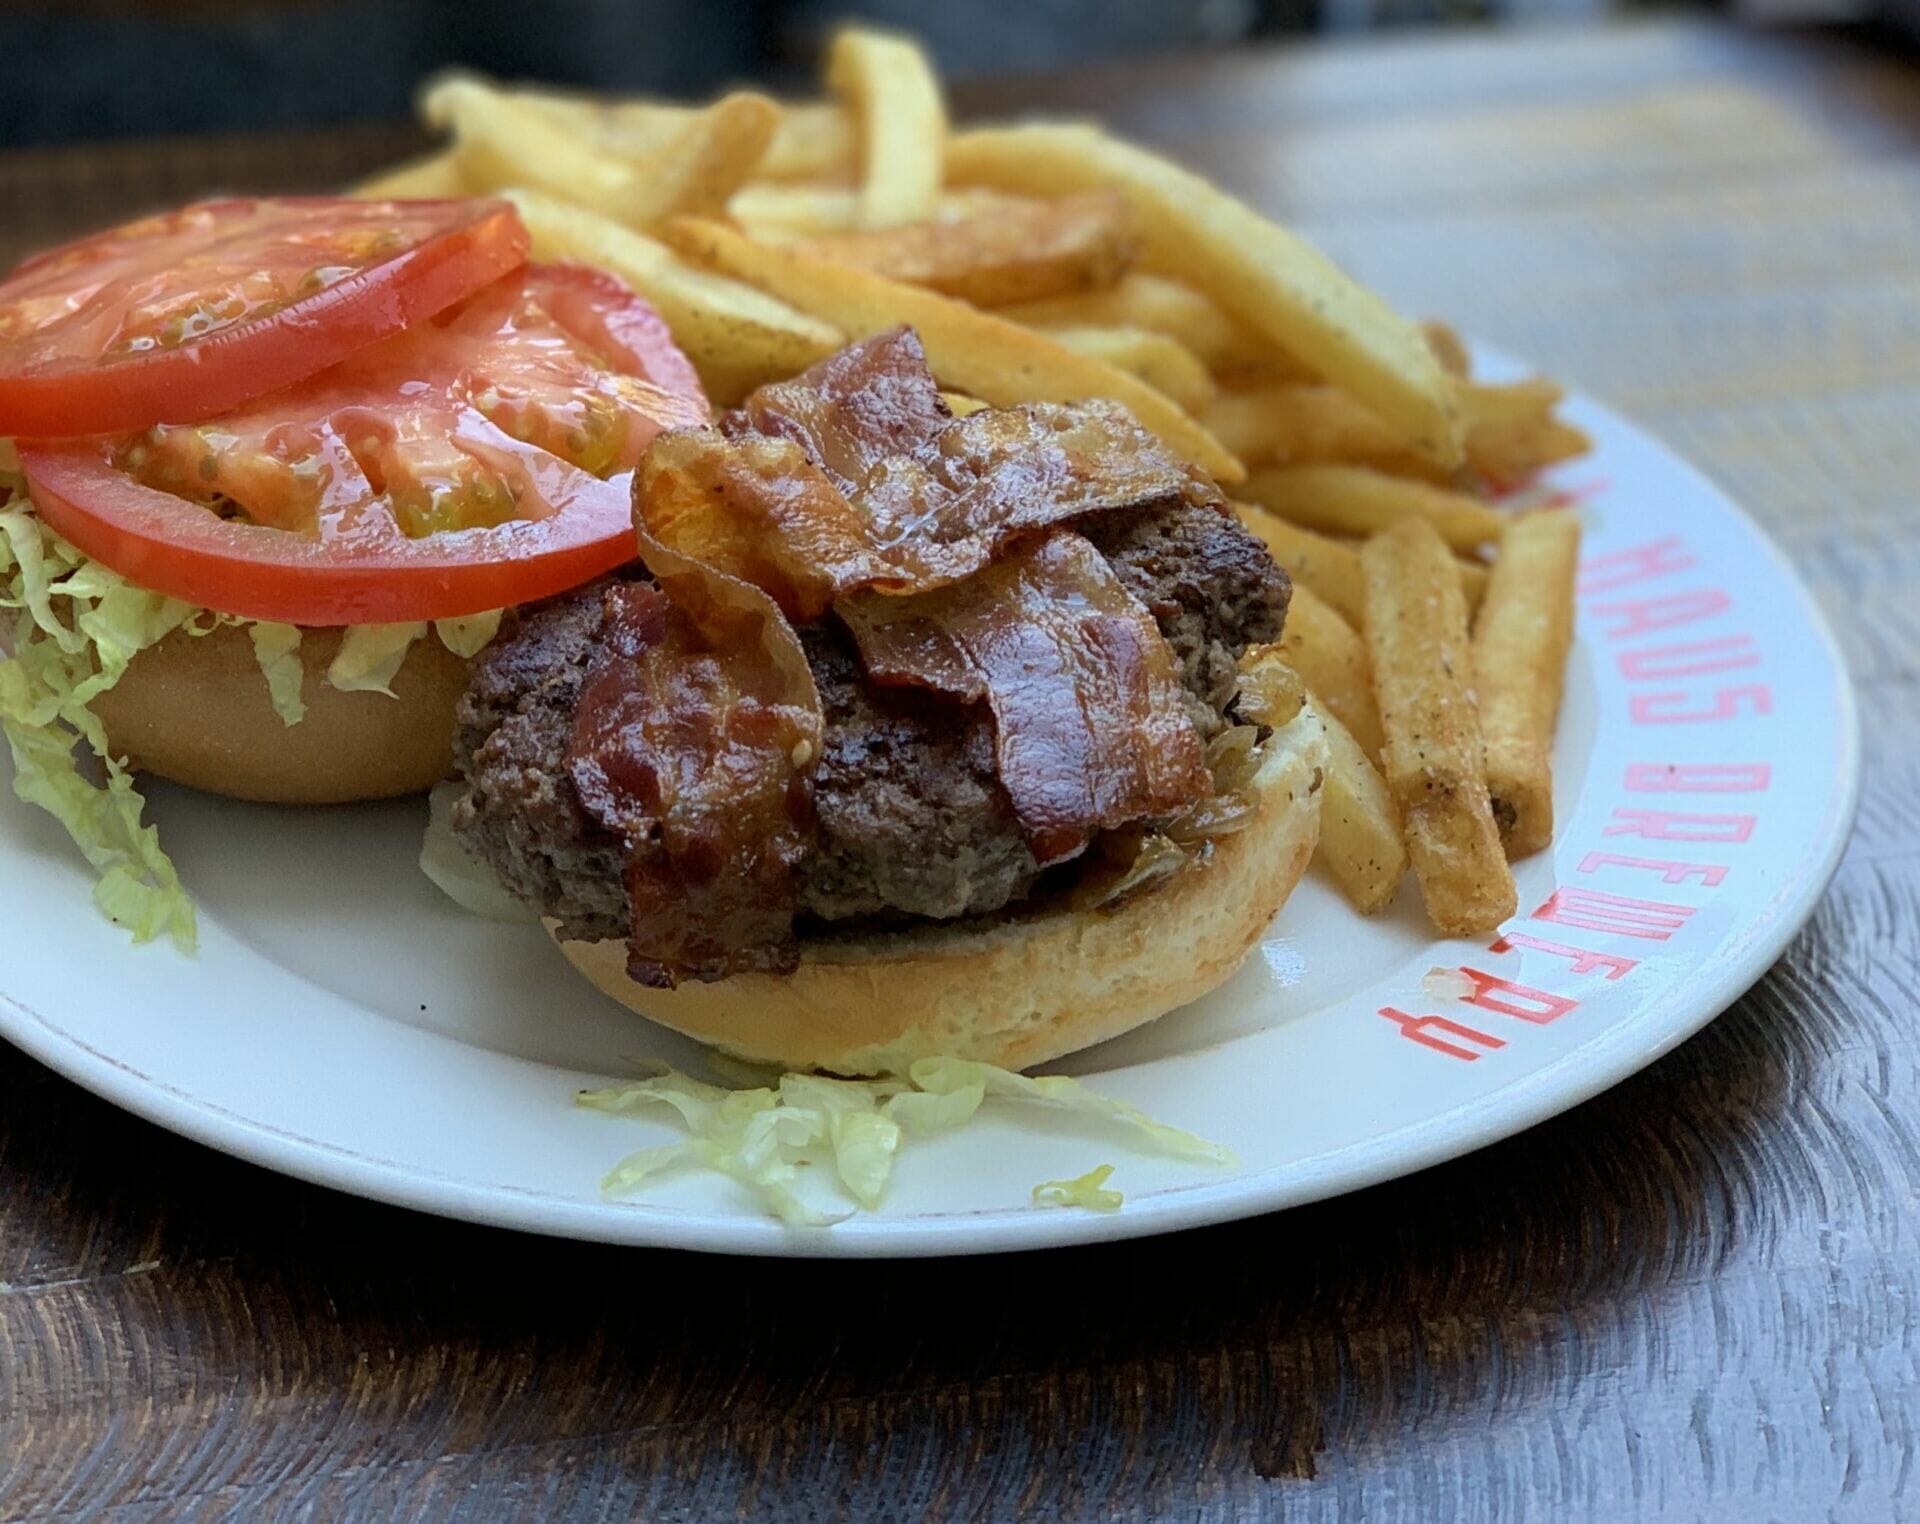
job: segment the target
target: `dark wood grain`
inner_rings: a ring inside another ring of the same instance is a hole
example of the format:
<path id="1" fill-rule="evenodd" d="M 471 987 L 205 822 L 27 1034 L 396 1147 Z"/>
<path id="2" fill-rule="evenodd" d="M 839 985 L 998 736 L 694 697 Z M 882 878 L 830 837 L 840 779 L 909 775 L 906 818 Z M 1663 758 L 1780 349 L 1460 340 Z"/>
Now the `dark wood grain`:
<path id="1" fill-rule="evenodd" d="M 1553 1123 L 1445 1168 L 1322 1206 L 1160 1241 L 969 1263 L 773 1264 L 571 1246 L 440 1222 L 342 1198 L 227 1160 L 121 1115 L 8 1051 L 0 1062 L 0 1518 L 978 1518 L 1463 1520 L 1896 1520 L 1920 1509 L 1920 704 L 1920 69 L 1843 39 L 1754 39 L 1664 25 L 1610 32 L 1392 43 L 1136 67 L 1047 86 L 1051 103 L 1107 110 L 1291 216 L 1408 305 L 1445 314 L 1623 407 L 1716 473 L 1792 552 L 1839 626 L 1867 712 L 1868 783 L 1858 833 L 1831 894 L 1783 961 L 1727 1015 L 1644 1074 Z M 15 248 L 208 185 L 327 184 L 392 152 L 400 134 L 125 150 L 0 160 L 0 235 Z M 975 95 L 981 109 L 1043 98 L 1025 84 Z"/>

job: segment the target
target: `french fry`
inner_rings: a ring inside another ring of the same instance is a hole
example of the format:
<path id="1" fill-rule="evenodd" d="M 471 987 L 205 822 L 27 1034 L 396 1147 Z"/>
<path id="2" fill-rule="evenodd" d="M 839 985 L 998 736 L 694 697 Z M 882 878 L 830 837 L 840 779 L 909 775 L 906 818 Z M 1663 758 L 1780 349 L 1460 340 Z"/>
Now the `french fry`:
<path id="1" fill-rule="evenodd" d="M 461 174 L 477 189 L 490 191 L 520 185 L 618 217 L 635 186 L 630 167 L 607 157 L 532 106 L 488 84 L 467 76 L 450 76 L 430 85 L 422 94 L 421 111 L 428 124 L 453 131 L 454 151 Z"/>
<path id="2" fill-rule="evenodd" d="M 666 149 L 693 122 L 700 108 L 680 103 L 637 98 L 609 99 L 548 87 L 515 86 L 508 92 L 519 102 L 603 154 L 632 161 L 650 160 Z"/>
<path id="3" fill-rule="evenodd" d="M 1386 782 L 1401 813 L 1408 851 L 1433 924 L 1451 937 L 1482 934 L 1495 928 L 1517 908 L 1517 893 L 1489 800 L 1482 736 L 1473 700 L 1474 670 L 1465 609 L 1452 559 L 1430 520 L 1410 515 L 1373 537 L 1360 553 L 1366 580 L 1366 637 L 1386 740 L 1381 754 Z"/>
<path id="4" fill-rule="evenodd" d="M 747 180 L 766 151 L 780 120 L 780 109 L 768 96 L 743 90 L 726 95 L 695 115 L 655 156 L 634 163 L 634 185 L 622 203 L 622 219 L 637 227 L 648 227 L 676 214 L 717 214 L 725 209 L 730 197 Z"/>
<path id="5" fill-rule="evenodd" d="M 1467 428 L 1489 423 L 1507 423 L 1550 416 L 1554 407 L 1564 398 L 1563 388 L 1545 378 L 1535 377 L 1512 383 L 1487 383 L 1468 380 L 1464 376 L 1455 380 L 1455 392 L 1460 413 Z"/>
<path id="6" fill-rule="evenodd" d="M 1139 327 L 1073 327 L 1040 329 L 1064 347 L 1124 370 L 1161 392 L 1187 412 L 1196 415 L 1204 410 L 1215 394 L 1214 383 L 1204 364 L 1177 339 Z"/>
<path id="7" fill-rule="evenodd" d="M 464 197 L 472 193 L 452 151 L 441 151 L 430 156 L 397 166 L 360 182 L 352 188 L 351 195 L 368 199 L 435 199 Z"/>
<path id="8" fill-rule="evenodd" d="M 1451 385 L 1421 332 L 1311 246 L 1189 170 L 1081 124 L 1036 124 L 957 133 L 947 144 L 947 177 L 954 184 L 985 184 L 1042 196 L 1103 187 L 1126 193 L 1140 219 L 1147 267 L 1190 280 L 1222 306 L 1378 415 L 1405 445 L 1449 468 L 1463 459 Z"/>
<path id="9" fill-rule="evenodd" d="M 1398 809 L 1379 770 L 1347 729 L 1323 702 L 1309 694 L 1327 741 L 1329 758 L 1325 774 L 1318 853 L 1348 901 L 1363 914 L 1375 914 L 1390 906 L 1408 865 Z"/>
<path id="10" fill-rule="evenodd" d="M 1506 526 L 1473 637 L 1474 671 L 1488 787 L 1494 816 L 1510 859 L 1523 857 L 1550 845 L 1553 829 L 1551 755 L 1573 625 L 1573 603 L 1580 530 L 1576 515 L 1564 509 L 1540 509 L 1513 516 Z"/>
<path id="11" fill-rule="evenodd" d="M 1456 379 L 1464 379 L 1469 375 L 1471 367 L 1470 355 L 1454 328 L 1443 322 L 1429 320 L 1420 326 L 1430 349 L 1445 372 Z"/>
<path id="12" fill-rule="evenodd" d="M 1369 755 L 1378 755 L 1383 736 L 1366 643 L 1342 618 L 1304 586 L 1295 585 L 1280 643 L 1286 662 L 1305 679 L 1309 687 L 1320 696 L 1325 712 L 1336 716 Z"/>
<path id="13" fill-rule="evenodd" d="M 1342 391 L 1319 383 L 1284 383 L 1243 391 L 1220 393 L 1203 419 L 1219 438 L 1250 466 L 1330 462 L 1388 461 L 1406 452 L 1392 430 Z"/>
<path id="14" fill-rule="evenodd" d="M 1275 559 L 1296 583 L 1304 585 L 1356 629 L 1364 627 L 1364 578 L 1356 546 L 1299 526 L 1262 507 L 1244 503 L 1236 505 L 1240 520 L 1264 542 Z M 1462 593 L 1470 614 L 1479 608 L 1489 576 L 1484 566 L 1456 557 L 1454 563 L 1460 579 Z"/>
<path id="15" fill-rule="evenodd" d="M 822 102 L 788 104 L 780 125 L 759 167 L 759 174 L 774 180 L 834 179 L 853 175 L 859 151 L 859 137 L 853 118 L 839 105 Z"/>
<path id="16" fill-rule="evenodd" d="M 1112 284 L 1125 269 L 1133 253 L 1128 207 L 1121 197 L 1097 194 L 1050 201 L 1020 201 L 954 221 L 930 220 L 900 227 L 811 240 L 798 245 L 809 257 L 866 270 L 989 308 Z"/>
<path id="17" fill-rule="evenodd" d="M 507 190 L 531 236 L 535 259 L 572 259 L 603 268 L 622 278 L 661 312 L 679 345 L 693 361 L 711 398 L 730 406 L 759 384 L 792 376 L 840 348 L 846 340 L 839 329 L 793 308 L 757 288 L 695 266 L 661 243 L 592 212 L 530 190 Z"/>
<path id="18" fill-rule="evenodd" d="M 1358 466 L 1316 464 L 1253 472 L 1239 490 L 1242 496 L 1294 522 L 1325 532 L 1367 536 L 1411 516 L 1431 523 L 1451 548 L 1465 552 L 1498 539 L 1505 520 L 1502 514 L 1470 496 Z"/>
<path id="19" fill-rule="evenodd" d="M 1502 488 L 1522 483 L 1546 467 L 1588 453 L 1592 441 L 1580 430 L 1549 414 L 1480 423 L 1469 431 L 1467 445 L 1469 466 L 1493 486 Z"/>
<path id="20" fill-rule="evenodd" d="M 1069 402 L 1101 397 L 1120 402 L 1175 452 L 1223 482 L 1240 481 L 1244 469 L 1196 421 L 1155 390 L 1125 372 L 1073 352 L 1039 334 L 952 299 L 867 272 L 824 263 L 791 249 L 757 244 L 731 228 L 698 219 L 676 219 L 666 230 L 669 241 L 698 262 L 755 286 L 856 338 L 906 323 L 916 328 L 934 373 L 944 386 L 976 396 L 996 407 L 1034 401 Z"/>
<path id="21" fill-rule="evenodd" d="M 728 203 L 728 215 L 758 241 L 769 242 L 831 236 L 846 232 L 854 226 L 858 208 L 858 192 L 846 187 L 759 181 L 738 188 Z"/>
<path id="22" fill-rule="evenodd" d="M 1270 362 L 1272 348 L 1229 318 L 1216 303 L 1191 287 L 1165 277 L 1131 269 L 1106 290 L 1084 292 L 1006 308 L 1002 315 L 1028 326 L 1050 329 L 1068 327 L 1124 327 L 1144 329 L 1174 338 L 1195 354 L 1211 371 L 1256 369 Z"/>
<path id="23" fill-rule="evenodd" d="M 827 86 L 846 106 L 858 126 L 860 169 L 859 226 L 871 230 L 924 221 L 932 216 L 942 183 L 947 121 L 940 83 L 923 51 L 907 37 L 861 28 L 847 28 L 836 35 L 830 46 L 827 65 Z"/>

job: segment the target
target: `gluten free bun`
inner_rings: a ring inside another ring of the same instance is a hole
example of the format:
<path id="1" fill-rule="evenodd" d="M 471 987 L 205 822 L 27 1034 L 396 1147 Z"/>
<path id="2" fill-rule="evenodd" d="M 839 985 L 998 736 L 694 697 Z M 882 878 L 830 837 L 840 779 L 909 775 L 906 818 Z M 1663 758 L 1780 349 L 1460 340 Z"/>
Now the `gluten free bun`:
<path id="1" fill-rule="evenodd" d="M 851 937 L 803 940 L 801 966 L 791 975 L 746 974 L 662 992 L 629 980 L 623 941 L 560 941 L 562 952 L 598 987 L 634 1011 L 739 1057 L 792 1069 L 819 1069 L 849 1075 L 900 1070 L 920 1056 L 946 1055 L 1022 1069 L 1119 1035 L 1210 992 L 1234 972 L 1297 884 L 1317 843 L 1325 740 L 1318 718 L 1307 708 L 1269 737 L 1252 784 L 1257 813 L 1242 830 L 1218 839 L 1209 857 L 1106 909 L 1051 908 L 1023 915 Z"/>
<path id="2" fill-rule="evenodd" d="M 203 636 L 177 631 L 135 656 L 119 682 L 90 705 L 105 727 L 112 749 L 135 769 L 225 796 L 265 803 L 328 804 L 396 797 L 426 791 L 450 773 L 455 704 L 465 687 L 467 665 L 430 633 L 413 643 L 391 684 L 393 697 L 374 691 L 342 692 L 326 679 L 342 638 L 340 630 L 307 629 L 297 650 L 304 668 L 305 717 L 288 727 L 275 712 L 246 627 L 223 626 Z"/>

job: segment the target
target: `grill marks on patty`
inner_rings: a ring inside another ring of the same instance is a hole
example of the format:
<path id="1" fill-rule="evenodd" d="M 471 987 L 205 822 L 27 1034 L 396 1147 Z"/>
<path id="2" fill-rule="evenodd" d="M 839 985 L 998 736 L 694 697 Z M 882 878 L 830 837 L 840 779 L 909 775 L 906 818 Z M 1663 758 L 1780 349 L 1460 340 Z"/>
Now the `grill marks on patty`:
<path id="1" fill-rule="evenodd" d="M 924 690 L 879 686 L 867 680 L 845 635 L 830 619 L 800 632 L 826 714 L 821 753 L 811 780 L 819 832 L 798 873 L 800 911 L 829 922 L 859 917 L 949 918 L 996 911 L 1026 894 L 1037 872 L 995 771 L 993 727 L 984 705 L 961 704 Z M 454 814 L 456 827 L 511 888 L 583 940 L 625 936 L 628 924 L 621 845 L 582 812 L 564 766 L 575 706 L 598 647 L 602 617 L 597 587 L 525 611 L 516 629 L 479 656 L 461 711 L 457 759 L 471 789 Z M 1189 709 L 1203 736 L 1217 732 L 1233 691 L 1238 656 L 1249 646 L 1278 638 L 1289 594 L 1288 581 L 1261 544 L 1227 513 L 1179 502 L 1096 515 L 1073 524 L 1100 550 L 1126 588 L 1151 612 L 1179 662 Z"/>

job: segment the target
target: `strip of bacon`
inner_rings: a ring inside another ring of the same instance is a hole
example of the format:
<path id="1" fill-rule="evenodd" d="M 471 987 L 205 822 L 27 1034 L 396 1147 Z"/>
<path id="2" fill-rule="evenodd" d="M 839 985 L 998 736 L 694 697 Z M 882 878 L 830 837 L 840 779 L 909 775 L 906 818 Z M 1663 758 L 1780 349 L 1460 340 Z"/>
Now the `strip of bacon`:
<path id="1" fill-rule="evenodd" d="M 1100 401 L 983 411 L 957 421 L 948 415 L 912 330 L 900 329 L 857 344 L 795 380 L 763 388 L 720 430 L 686 430 L 660 439 L 640 468 L 636 483 L 636 516 L 657 539 L 766 589 L 797 623 L 819 618 L 834 599 L 869 586 L 893 594 L 929 591 L 977 573 L 1013 539 L 1091 514 L 1184 500 L 1225 510 L 1217 491 L 1116 405 Z"/>
<path id="2" fill-rule="evenodd" d="M 682 978 L 711 979 L 750 969 L 789 973 L 796 965 L 793 871 L 813 839 L 807 774 L 818 749 L 822 722 L 819 698 L 797 636 L 761 590 L 654 545 L 646 558 L 660 585 L 617 583 L 606 589 L 606 646 L 580 698 L 569 753 L 570 777 L 587 812 L 628 843 L 627 888 L 633 912 L 628 973 L 641 984 L 668 988 Z"/>
<path id="3" fill-rule="evenodd" d="M 1040 542 L 1020 548 L 963 583 L 901 598 L 866 591 L 843 600 L 837 610 L 854 636 L 869 674 L 878 681 L 917 684 L 969 701 L 986 700 L 996 719 L 996 763 L 1030 849 L 1042 866 L 1073 857 L 1101 830 L 1184 809 L 1212 787 L 1203 744 L 1187 716 L 1173 656 L 1152 619 L 1085 538 L 1059 530 Z"/>

